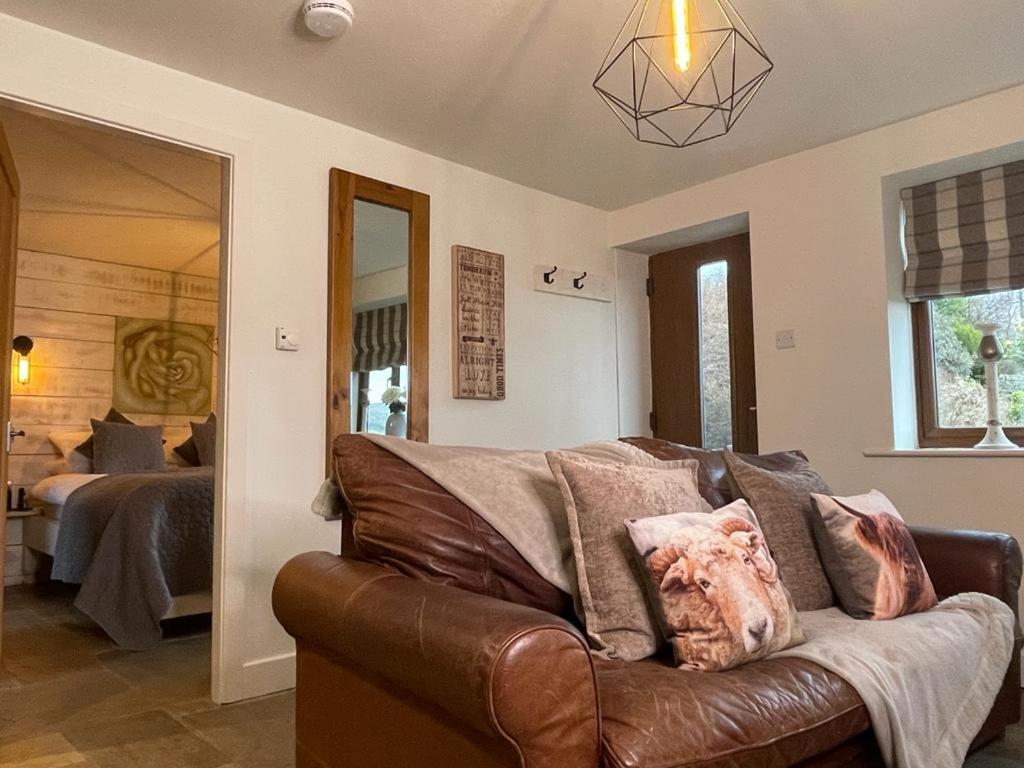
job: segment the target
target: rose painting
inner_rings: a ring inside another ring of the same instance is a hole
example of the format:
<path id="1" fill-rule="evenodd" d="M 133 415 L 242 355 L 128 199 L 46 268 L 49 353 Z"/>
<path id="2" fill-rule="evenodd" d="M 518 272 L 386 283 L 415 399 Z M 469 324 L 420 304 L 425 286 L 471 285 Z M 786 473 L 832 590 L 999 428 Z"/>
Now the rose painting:
<path id="1" fill-rule="evenodd" d="M 116 322 L 113 406 L 120 412 L 171 415 L 194 415 L 208 413 L 212 406 L 214 327 L 153 320 L 118 317 Z"/>

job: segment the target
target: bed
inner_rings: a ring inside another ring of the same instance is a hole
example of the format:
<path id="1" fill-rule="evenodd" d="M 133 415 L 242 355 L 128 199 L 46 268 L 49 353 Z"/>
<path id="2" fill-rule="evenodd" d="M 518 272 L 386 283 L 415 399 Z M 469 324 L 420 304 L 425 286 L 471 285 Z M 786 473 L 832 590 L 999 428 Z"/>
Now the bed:
<path id="1" fill-rule="evenodd" d="M 45 479 L 32 488 L 30 495 L 43 514 L 25 520 L 24 543 L 29 550 L 53 557 L 51 579 L 81 585 L 75 604 L 125 649 L 140 650 L 154 646 L 162 638 L 160 620 L 211 612 L 214 474 L 211 466 L 184 469 L 113 475 L 63 473 Z"/>

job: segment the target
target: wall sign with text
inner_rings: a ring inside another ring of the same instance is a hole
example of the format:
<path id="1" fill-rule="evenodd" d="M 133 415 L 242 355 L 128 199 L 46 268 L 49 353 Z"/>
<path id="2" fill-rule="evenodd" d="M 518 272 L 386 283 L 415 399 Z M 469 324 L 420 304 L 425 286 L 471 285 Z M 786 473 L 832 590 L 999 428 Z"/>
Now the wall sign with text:
<path id="1" fill-rule="evenodd" d="M 452 249 L 453 299 L 453 397 L 461 399 L 504 400 L 506 391 L 505 306 L 504 256 L 455 244 Z"/>

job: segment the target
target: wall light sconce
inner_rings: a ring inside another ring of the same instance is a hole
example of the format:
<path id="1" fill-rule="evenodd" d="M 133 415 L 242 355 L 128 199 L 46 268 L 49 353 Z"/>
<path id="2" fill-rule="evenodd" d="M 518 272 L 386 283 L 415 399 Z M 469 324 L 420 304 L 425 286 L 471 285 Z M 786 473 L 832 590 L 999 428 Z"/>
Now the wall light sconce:
<path id="1" fill-rule="evenodd" d="M 34 345 L 33 341 L 30 337 L 24 336 L 18 336 L 13 341 L 13 349 L 18 354 L 17 367 L 17 382 L 22 385 L 28 384 L 30 380 L 30 366 L 29 355 Z"/>

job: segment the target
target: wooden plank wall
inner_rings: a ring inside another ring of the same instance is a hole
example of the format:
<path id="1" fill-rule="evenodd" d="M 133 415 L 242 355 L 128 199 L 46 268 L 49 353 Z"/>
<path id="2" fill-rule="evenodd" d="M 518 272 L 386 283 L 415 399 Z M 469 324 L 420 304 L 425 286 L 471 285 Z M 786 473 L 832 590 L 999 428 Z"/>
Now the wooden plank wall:
<path id="1" fill-rule="evenodd" d="M 219 280 L 37 252 L 19 251 L 16 290 L 15 335 L 29 335 L 35 343 L 31 356 L 31 382 L 25 386 L 14 383 L 12 422 L 27 435 L 16 440 L 10 460 L 10 475 L 15 487 L 30 487 L 47 475 L 47 465 L 60 457 L 47 438 L 49 432 L 88 430 L 90 418 L 103 418 L 112 403 L 115 327 L 116 316 L 185 322 L 217 327 Z M 177 445 L 189 436 L 189 421 L 199 421 L 207 415 L 171 416 L 124 414 L 138 424 L 163 426 L 168 444 Z"/>

